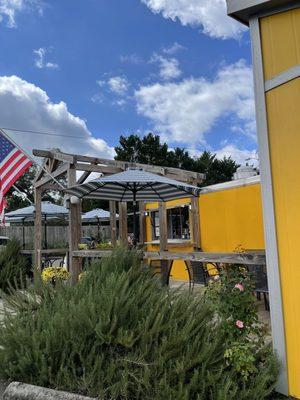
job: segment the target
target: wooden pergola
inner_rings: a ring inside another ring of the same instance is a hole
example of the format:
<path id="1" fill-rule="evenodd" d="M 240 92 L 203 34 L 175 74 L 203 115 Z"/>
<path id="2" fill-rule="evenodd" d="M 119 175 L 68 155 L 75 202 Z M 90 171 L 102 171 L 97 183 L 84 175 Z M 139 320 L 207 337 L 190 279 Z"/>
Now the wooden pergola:
<path id="1" fill-rule="evenodd" d="M 105 175 L 109 175 L 124 171 L 129 168 L 139 168 L 183 182 L 197 185 L 203 182 L 204 174 L 173 168 L 126 162 L 66 153 L 56 150 L 47 151 L 34 149 L 32 154 L 43 159 L 43 168 L 37 173 L 34 184 L 35 188 L 35 205 L 36 209 L 35 222 L 35 247 L 34 251 L 37 269 L 41 269 L 42 240 L 42 227 L 41 204 L 42 197 L 45 191 L 63 191 L 63 187 L 58 183 L 60 182 L 65 188 L 84 183 L 92 172 Z M 69 203 L 69 268 L 73 281 L 77 281 L 81 268 L 82 257 L 89 256 L 83 252 L 79 258 L 78 246 L 81 240 L 81 201 L 74 201 L 70 198 Z M 121 202 L 117 205 L 115 201 L 109 201 L 110 213 L 110 228 L 112 245 L 115 246 L 117 241 L 117 234 L 116 213 L 118 207 L 119 218 L 119 240 L 126 246 L 128 233 L 127 224 L 127 202 Z M 192 223 L 191 234 L 195 252 L 199 249 L 200 238 L 198 198 L 191 198 L 191 219 Z M 168 251 L 167 236 L 167 217 L 166 204 L 162 202 L 159 205 L 160 235 L 160 252 Z M 145 243 L 145 203 L 139 203 L 140 217 L 140 244 Z M 77 171 L 83 172 L 77 179 Z M 94 251 L 93 256 L 97 255 Z"/>

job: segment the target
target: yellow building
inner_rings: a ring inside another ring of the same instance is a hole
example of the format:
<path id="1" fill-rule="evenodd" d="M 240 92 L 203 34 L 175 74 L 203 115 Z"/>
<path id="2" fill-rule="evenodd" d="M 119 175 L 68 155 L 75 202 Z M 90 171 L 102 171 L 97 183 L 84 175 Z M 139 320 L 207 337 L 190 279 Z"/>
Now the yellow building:
<path id="1" fill-rule="evenodd" d="M 227 0 L 229 14 L 236 19 L 250 26 L 252 45 L 256 111 L 258 140 L 261 165 L 261 179 L 266 249 L 273 342 L 281 363 L 281 372 L 277 390 L 300 399 L 300 347 L 299 343 L 300 327 L 300 293 L 299 286 L 300 270 L 298 266 L 300 238 L 300 189 L 299 170 L 300 146 L 300 2 L 295 0 Z"/>
<path id="2" fill-rule="evenodd" d="M 232 252 L 239 247 L 249 250 L 259 250 L 264 249 L 264 241 L 260 183 L 260 176 L 247 178 L 210 186 L 203 188 L 202 192 L 198 199 L 199 205 L 199 214 L 200 236 L 199 243 L 194 243 L 190 230 L 192 225 L 190 207 L 191 199 L 185 199 L 167 202 L 168 238 L 168 251 L 173 252 L 192 252 L 197 247 L 206 252 Z M 146 231 L 147 251 L 159 251 L 159 226 L 158 203 L 147 204 Z M 179 260 L 174 262 L 171 273 L 172 279 L 187 280 L 188 276 L 184 262 Z"/>

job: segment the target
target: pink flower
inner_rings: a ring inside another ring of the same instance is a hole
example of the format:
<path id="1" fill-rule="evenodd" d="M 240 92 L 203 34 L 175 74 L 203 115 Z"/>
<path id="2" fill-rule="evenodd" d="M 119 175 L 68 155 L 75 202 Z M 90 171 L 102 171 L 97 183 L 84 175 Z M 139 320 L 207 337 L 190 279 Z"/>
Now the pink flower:
<path id="1" fill-rule="evenodd" d="M 239 283 L 240 284 L 236 284 L 235 287 L 237 289 L 241 292 L 245 291 L 244 290 L 244 286 L 243 285 Z"/>
<path id="2" fill-rule="evenodd" d="M 219 275 L 215 275 L 213 279 L 216 281 L 219 281 L 220 280 L 220 276 Z"/>
<path id="3" fill-rule="evenodd" d="M 236 326 L 240 329 L 244 328 L 244 323 L 242 321 L 238 320 L 236 322 Z"/>

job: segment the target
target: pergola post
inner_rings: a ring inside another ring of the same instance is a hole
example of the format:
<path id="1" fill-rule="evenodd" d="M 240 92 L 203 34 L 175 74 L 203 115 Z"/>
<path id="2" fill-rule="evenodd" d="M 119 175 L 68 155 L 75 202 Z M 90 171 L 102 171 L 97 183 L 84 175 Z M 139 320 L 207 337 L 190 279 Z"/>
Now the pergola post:
<path id="1" fill-rule="evenodd" d="M 41 258 L 42 242 L 42 203 L 41 205 L 42 197 L 42 190 L 39 188 L 35 188 L 34 192 L 35 200 L 35 238 L 34 242 L 35 250 L 34 255 L 35 269 L 41 272 L 41 264 L 42 262 Z"/>
<path id="2" fill-rule="evenodd" d="M 78 280 L 81 269 L 82 264 L 82 260 L 78 258 L 73 257 L 73 251 L 78 250 L 78 246 L 80 242 L 81 238 L 81 228 L 82 224 L 81 217 L 81 202 L 74 204 L 70 200 L 69 217 L 69 271 L 71 275 L 72 284 L 75 284 Z M 70 165 L 67 174 L 67 182 L 69 187 L 76 185 L 76 170 L 73 165 Z"/>
<path id="3" fill-rule="evenodd" d="M 160 250 L 161 252 L 166 251 L 168 250 L 167 245 L 168 236 L 167 233 L 167 216 L 166 203 L 164 202 L 160 202 L 159 205 L 159 216 L 160 238 Z M 161 263 L 161 282 L 163 286 L 167 285 L 168 283 L 168 261 L 166 260 L 162 260 Z"/>
<path id="4" fill-rule="evenodd" d="M 113 247 L 115 247 L 117 243 L 117 234 L 116 215 L 116 203 L 115 201 L 111 201 L 109 202 L 110 218 L 110 231 L 111 243 Z"/>
<path id="5" fill-rule="evenodd" d="M 199 201 L 199 197 L 193 197 L 191 200 L 190 220 L 191 224 L 191 232 L 192 240 L 194 244 L 194 247 L 196 251 L 200 249 L 201 247 L 201 241 L 200 224 L 200 220 Z"/>
<path id="6" fill-rule="evenodd" d="M 139 202 L 139 213 L 140 211 L 139 218 L 139 243 L 142 244 L 145 242 L 146 238 L 146 219 L 145 214 L 146 206 L 145 202 Z"/>
<path id="7" fill-rule="evenodd" d="M 119 233 L 120 241 L 124 247 L 127 247 L 128 243 L 128 235 L 127 216 L 127 203 L 125 202 L 119 202 Z"/>

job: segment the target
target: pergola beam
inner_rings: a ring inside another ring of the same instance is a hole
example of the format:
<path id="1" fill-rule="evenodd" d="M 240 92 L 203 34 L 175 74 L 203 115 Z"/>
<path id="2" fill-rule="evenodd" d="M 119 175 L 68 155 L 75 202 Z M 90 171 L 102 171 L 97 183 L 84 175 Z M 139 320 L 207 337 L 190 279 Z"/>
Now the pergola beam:
<path id="1" fill-rule="evenodd" d="M 145 243 L 146 239 L 146 215 L 145 217 L 146 206 L 145 202 L 139 202 L 139 240 L 140 244 L 141 244 Z"/>
<path id="2" fill-rule="evenodd" d="M 98 172 L 106 174 L 118 172 L 126 170 L 128 168 L 140 168 L 146 171 L 154 173 L 185 182 L 190 182 L 195 184 L 200 183 L 204 180 L 205 176 L 204 174 L 191 171 L 182 170 L 178 168 L 174 168 L 144 164 L 120 161 L 82 155 L 64 153 L 57 151 L 49 151 L 34 149 L 33 152 L 35 156 L 48 158 L 71 163 L 78 169 L 83 168 L 82 170 L 92 170 L 92 172 Z M 88 164 L 82 164 L 78 167 L 79 163 L 90 163 Z M 117 168 L 111 170 L 107 167 Z"/>
<path id="3" fill-rule="evenodd" d="M 115 247 L 117 243 L 117 232 L 116 213 L 116 203 L 115 201 L 111 201 L 109 202 L 110 218 L 110 229 L 111 243 L 113 247 Z"/>
<path id="4" fill-rule="evenodd" d="M 193 197 L 191 200 L 190 218 L 191 226 L 191 231 L 192 239 L 196 251 L 200 249 L 201 247 L 201 241 L 200 220 L 199 199 L 198 197 Z"/>
<path id="5" fill-rule="evenodd" d="M 72 283 L 75 284 L 78 280 L 79 275 L 81 271 L 81 261 L 73 257 L 73 251 L 78 249 L 81 238 L 81 202 L 74 204 L 70 200 L 69 211 L 69 250 L 70 254 L 69 259 L 69 268 L 71 275 Z M 69 167 L 67 176 L 68 180 L 68 187 L 74 186 L 76 183 L 76 171 L 73 165 Z"/>
<path id="6" fill-rule="evenodd" d="M 83 184 L 90 175 L 91 173 L 91 171 L 85 171 L 79 178 L 77 181 L 77 184 Z"/>
<path id="7" fill-rule="evenodd" d="M 119 237 L 121 244 L 125 247 L 127 247 L 128 243 L 128 235 L 127 216 L 127 203 L 125 202 L 119 202 Z"/>
<path id="8" fill-rule="evenodd" d="M 41 167 L 37 173 L 36 173 L 34 181 L 34 186 L 35 184 L 35 183 L 43 177 L 44 173 L 45 172 L 43 168 L 47 168 L 48 164 L 49 166 L 49 161 L 51 160 L 47 159 L 44 159 L 42 165 L 42 169 Z"/>
<path id="9" fill-rule="evenodd" d="M 112 174 L 120 172 L 122 172 L 122 169 L 117 167 L 113 167 L 105 165 L 90 164 L 78 163 L 78 161 L 75 165 L 76 170 L 82 171 L 95 172 L 105 174 Z"/>
<path id="10" fill-rule="evenodd" d="M 35 183 L 35 187 L 37 188 L 41 187 L 49 182 L 50 182 L 54 179 L 52 178 L 57 178 L 61 176 L 67 172 L 69 168 L 69 164 L 65 163 L 61 165 L 56 169 L 57 170 L 51 172 L 51 176 L 49 175 L 44 178 L 40 180 Z"/>
<path id="11" fill-rule="evenodd" d="M 55 159 L 60 161 L 67 162 L 73 164 L 75 161 L 75 156 L 70 154 L 64 153 L 57 150 L 50 150 L 52 151 L 45 150 L 41 150 L 33 149 L 33 155 L 40 157 L 42 157 L 51 159 Z"/>
<path id="12" fill-rule="evenodd" d="M 35 267 L 40 273 L 41 271 L 41 261 L 42 239 L 42 207 L 41 203 L 42 199 L 42 192 L 40 188 L 35 188 L 35 193 L 34 191 L 35 199 L 35 229 L 34 246 L 35 252 L 34 257 Z"/>
<path id="13" fill-rule="evenodd" d="M 159 236 L 160 240 L 160 252 L 167 252 L 168 248 L 168 242 L 167 221 L 167 216 L 166 203 L 164 202 L 160 202 L 159 205 L 159 226 L 160 232 Z M 161 262 L 161 282 L 163 286 L 167 285 L 168 281 L 168 261 L 162 259 Z"/>

